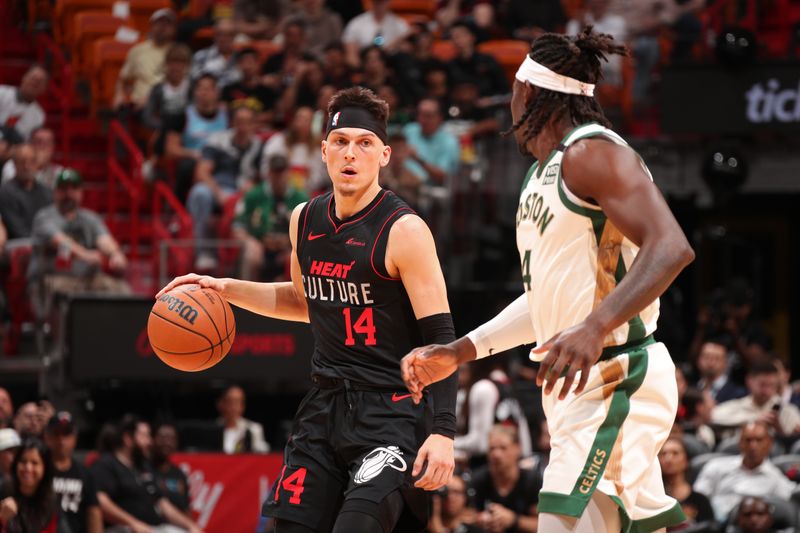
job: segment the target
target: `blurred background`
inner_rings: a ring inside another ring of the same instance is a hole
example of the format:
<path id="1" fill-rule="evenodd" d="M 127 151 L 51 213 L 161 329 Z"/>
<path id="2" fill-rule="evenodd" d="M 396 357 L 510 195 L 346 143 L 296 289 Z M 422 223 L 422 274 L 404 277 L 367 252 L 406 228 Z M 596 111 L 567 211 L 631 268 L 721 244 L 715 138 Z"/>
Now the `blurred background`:
<path id="1" fill-rule="evenodd" d="M 742 422 L 711 413 L 726 401 L 754 396 L 750 381 L 766 361 L 780 376 L 766 398 L 779 398 L 777 416 L 784 418 L 800 392 L 791 370 L 800 353 L 798 294 L 800 211 L 800 2 L 793 0 L 482 0 L 5 0 L 0 7 L 0 190 L 2 307 L 0 385 L 10 398 L 8 409 L 0 401 L 0 426 L 15 427 L 23 405 L 40 420 L 40 433 L 55 412 L 69 411 L 81 453 L 95 451 L 102 427 L 131 412 L 152 425 L 173 424 L 183 451 L 223 452 L 223 431 L 245 416 L 264 430 L 259 439 L 247 432 L 235 451 L 279 451 L 284 447 L 298 402 L 310 385 L 308 370 L 313 345 L 306 325 L 275 322 L 237 309 L 237 337 L 231 353 L 217 367 L 199 374 L 181 373 L 162 364 L 149 349 L 145 328 L 153 294 L 172 277 L 190 271 L 266 281 L 288 280 L 288 216 L 295 205 L 330 189 L 318 151 L 330 96 L 348 85 L 366 85 L 391 104 L 392 163 L 381 172 L 381 183 L 406 199 L 433 228 L 458 334 L 464 334 L 499 311 L 521 291 L 514 225 L 521 181 L 533 161 L 519 155 L 514 139 L 499 134 L 510 126 L 510 83 L 533 38 L 548 31 L 576 34 L 588 25 L 629 45 L 630 56 L 608 62 L 597 95 L 614 127 L 642 156 L 698 255 L 663 296 L 657 338 L 667 345 L 691 394 L 698 394 L 709 413 L 702 424 L 682 407 L 676 427 L 693 437 L 701 425 L 713 432 L 686 459 L 714 450 Z M 486 462 L 489 434 L 471 431 L 469 390 L 485 378 L 521 405 L 520 456 L 534 461 L 546 454 L 546 431 L 533 382 L 536 369 L 524 348 L 464 373 L 460 403 L 461 441 L 456 440 L 465 477 Z M 774 437 L 782 455 L 791 452 L 800 428 L 800 412 Z M 281 463 L 278 455 L 268 475 L 255 480 L 263 494 Z M 193 489 L 192 501 L 208 503 L 213 485 Z M 210 514 L 197 520 L 210 531 L 219 530 Z M 474 526 L 483 509 L 470 499 Z M 79 211 L 78 221 L 66 222 L 65 214 Z M 727 513 L 715 520 L 737 524 Z"/>

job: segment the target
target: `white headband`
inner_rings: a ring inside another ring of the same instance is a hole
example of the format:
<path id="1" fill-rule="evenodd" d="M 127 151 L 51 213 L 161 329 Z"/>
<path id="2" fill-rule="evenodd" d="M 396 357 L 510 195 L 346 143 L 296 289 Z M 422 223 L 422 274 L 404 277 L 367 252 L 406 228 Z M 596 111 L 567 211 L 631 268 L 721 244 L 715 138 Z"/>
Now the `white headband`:
<path id="1" fill-rule="evenodd" d="M 589 96 L 594 96 L 594 84 L 585 83 L 570 77 L 559 74 L 536 62 L 527 55 L 515 75 L 516 79 L 522 82 L 529 82 L 535 86 L 554 91 L 569 94 Z"/>

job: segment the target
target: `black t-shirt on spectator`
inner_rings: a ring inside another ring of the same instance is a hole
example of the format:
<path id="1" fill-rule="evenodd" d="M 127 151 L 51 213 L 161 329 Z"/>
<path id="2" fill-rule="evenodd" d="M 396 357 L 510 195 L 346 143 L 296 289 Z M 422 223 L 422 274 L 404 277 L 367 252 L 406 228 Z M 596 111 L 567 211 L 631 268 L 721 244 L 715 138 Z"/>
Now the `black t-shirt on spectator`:
<path id="1" fill-rule="evenodd" d="M 686 515 L 695 523 L 700 523 L 714 520 L 714 513 L 709 500 L 706 496 L 693 490 L 690 495 L 682 501 L 679 502 Z"/>
<path id="2" fill-rule="evenodd" d="M 162 496 L 151 470 L 147 468 L 141 470 L 132 470 L 122 463 L 113 454 L 103 454 L 92 467 L 91 471 L 95 481 L 97 491 L 105 493 L 116 505 L 139 520 L 150 525 L 158 525 L 164 523 L 156 507 L 156 503 Z"/>
<path id="3" fill-rule="evenodd" d="M 269 87 L 259 84 L 253 87 L 246 86 L 240 81 L 225 86 L 222 92 L 222 100 L 229 104 L 229 109 L 234 109 L 242 105 L 246 105 L 257 112 L 264 112 L 272 109 L 277 101 L 278 96 L 276 92 Z"/>
<path id="4" fill-rule="evenodd" d="M 510 493 L 504 496 L 498 494 L 493 484 L 488 467 L 484 467 L 474 472 L 470 486 L 474 491 L 474 507 L 479 511 L 485 510 L 489 502 L 499 504 L 520 515 L 530 515 L 532 506 L 538 504 L 538 495 L 542 485 L 542 479 L 532 470 L 521 469 L 517 483 Z M 507 531 L 517 531 L 515 528 Z"/>
<path id="5" fill-rule="evenodd" d="M 190 504 L 188 480 L 184 472 L 175 465 L 170 463 L 167 471 L 155 470 L 156 481 L 160 491 L 175 507 L 184 512 L 188 512 Z"/>
<path id="6" fill-rule="evenodd" d="M 63 516 L 70 526 L 70 531 L 77 532 L 87 531 L 86 517 L 88 506 L 99 506 L 93 477 L 87 468 L 73 461 L 70 468 L 64 471 L 54 468 L 53 487 L 60 505 Z"/>
<path id="7" fill-rule="evenodd" d="M 489 96 L 509 93 L 510 89 L 503 69 L 492 56 L 475 52 L 469 59 L 458 57 L 449 63 L 452 79 L 468 80 L 474 83 L 478 88 L 481 96 Z"/>

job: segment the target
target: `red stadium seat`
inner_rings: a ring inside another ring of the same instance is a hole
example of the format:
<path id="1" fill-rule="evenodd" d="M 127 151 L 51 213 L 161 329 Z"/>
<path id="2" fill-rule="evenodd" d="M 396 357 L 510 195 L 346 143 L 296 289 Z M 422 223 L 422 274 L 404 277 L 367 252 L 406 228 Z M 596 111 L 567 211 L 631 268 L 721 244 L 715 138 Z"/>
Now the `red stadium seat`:
<path id="1" fill-rule="evenodd" d="M 457 54 L 457 49 L 454 43 L 448 40 L 437 40 L 432 43 L 431 50 L 432 56 L 442 61 L 449 61 L 455 58 Z"/>
<path id="2" fill-rule="evenodd" d="M 110 12 L 102 11 L 84 11 L 76 14 L 74 20 L 74 34 L 73 45 L 71 49 L 71 57 L 73 72 L 80 75 L 87 73 L 92 57 L 92 46 L 95 41 L 103 37 L 112 37 L 120 27 L 126 25 L 126 21 L 113 16 Z"/>
<path id="3" fill-rule="evenodd" d="M 74 17 L 78 12 L 91 10 L 96 11 L 104 11 L 111 14 L 112 5 L 114 0 L 57 0 L 53 20 L 53 24 L 54 38 L 57 43 L 70 47 L 72 43 L 74 24 Z"/>
<path id="4" fill-rule="evenodd" d="M 91 88 L 92 96 L 91 109 L 92 115 L 96 116 L 97 110 L 111 107 L 119 74 L 129 51 L 136 43 L 124 43 L 111 38 L 101 38 L 93 43 L 91 59 Z"/>
<path id="5" fill-rule="evenodd" d="M 490 55 L 501 65 L 505 73 L 509 83 L 513 83 L 515 73 L 526 56 L 530 51 L 530 45 L 527 41 L 517 40 L 492 40 L 479 44 L 477 48 L 479 52 Z"/>

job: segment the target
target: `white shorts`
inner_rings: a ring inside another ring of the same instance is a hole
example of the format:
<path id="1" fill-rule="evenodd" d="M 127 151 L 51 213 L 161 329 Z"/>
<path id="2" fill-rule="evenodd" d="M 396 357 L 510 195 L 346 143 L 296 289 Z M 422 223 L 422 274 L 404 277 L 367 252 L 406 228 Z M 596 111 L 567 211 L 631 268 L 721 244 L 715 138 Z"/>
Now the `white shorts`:
<path id="1" fill-rule="evenodd" d="M 685 518 L 678 502 L 665 494 L 658 457 L 658 453 L 669 434 L 678 408 L 678 397 L 674 365 L 665 346 L 649 337 L 639 343 L 619 349 L 625 352 L 602 358 L 591 370 L 586 387 L 579 396 L 571 392 L 563 401 L 556 398 L 564 378 L 558 381 L 551 394 L 543 396 L 543 404 L 551 437 L 550 463 L 546 468 L 538 506 L 540 512 L 580 517 L 595 490 L 600 490 L 618 504 L 624 532 L 646 532 L 681 523 Z"/>

